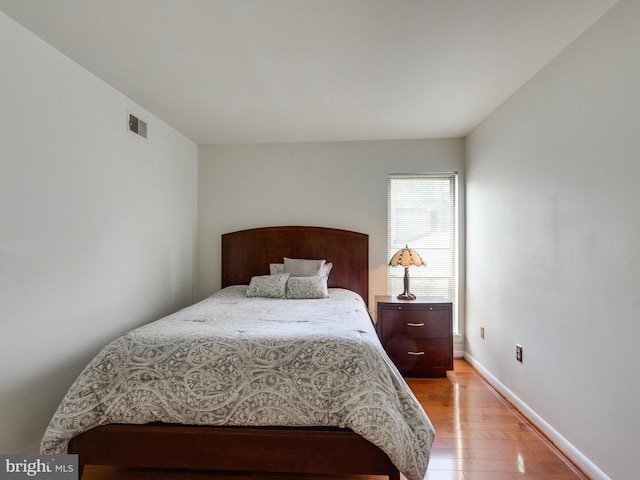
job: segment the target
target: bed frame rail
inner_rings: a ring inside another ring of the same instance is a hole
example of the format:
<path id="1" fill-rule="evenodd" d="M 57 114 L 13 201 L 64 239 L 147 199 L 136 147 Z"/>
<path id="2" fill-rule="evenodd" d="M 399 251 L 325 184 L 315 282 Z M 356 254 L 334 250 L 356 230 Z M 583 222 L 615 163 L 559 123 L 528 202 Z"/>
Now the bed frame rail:
<path id="1" fill-rule="evenodd" d="M 386 475 L 392 480 L 400 480 L 400 474 L 397 469 L 380 449 L 349 429 L 332 428 L 324 429 L 297 427 L 266 428 L 256 427 L 226 427 L 214 428 L 159 424 L 135 425 L 118 425 L 101 426 L 90 430 L 72 439 L 69 445 L 69 453 L 79 454 L 81 473 L 85 465 L 108 465 L 124 467 L 205 470 L 214 467 L 216 471 L 262 473 L 280 473 L 347 475 L 355 474 L 370 475 Z"/>

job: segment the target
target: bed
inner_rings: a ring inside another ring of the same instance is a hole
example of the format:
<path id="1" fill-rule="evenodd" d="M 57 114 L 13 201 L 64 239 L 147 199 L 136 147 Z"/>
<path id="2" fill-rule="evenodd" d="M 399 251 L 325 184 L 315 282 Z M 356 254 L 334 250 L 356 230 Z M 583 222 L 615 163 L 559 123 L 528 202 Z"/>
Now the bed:
<path id="1" fill-rule="evenodd" d="M 424 478 L 435 432 L 428 418 L 381 347 L 367 313 L 368 287 L 368 236 L 360 233 L 320 227 L 267 227 L 222 235 L 222 289 L 208 299 L 133 331 L 109 344 L 76 380 L 53 417 L 42 442 L 42 453 L 78 453 L 80 465 L 101 465 L 288 474 L 383 475 L 399 480 L 401 470 L 409 480 Z M 272 264 L 282 265 L 284 257 L 295 259 L 322 259 L 331 265 L 326 285 L 329 298 L 285 300 L 248 295 L 257 280 L 274 281 L 281 273 L 270 271 Z M 241 309 L 255 310 L 248 324 Z M 303 357 L 312 358 L 312 366 L 301 366 Z M 250 361 L 238 353 L 250 349 Z M 183 367 L 186 358 L 189 370 L 171 370 Z M 249 371 L 240 368 L 250 362 Z"/>

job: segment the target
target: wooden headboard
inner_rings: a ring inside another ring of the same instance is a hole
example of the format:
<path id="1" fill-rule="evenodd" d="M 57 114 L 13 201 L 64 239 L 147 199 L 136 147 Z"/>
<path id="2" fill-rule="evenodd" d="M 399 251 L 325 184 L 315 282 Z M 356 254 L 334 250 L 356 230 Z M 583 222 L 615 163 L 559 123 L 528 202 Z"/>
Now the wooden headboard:
<path id="1" fill-rule="evenodd" d="M 329 287 L 347 288 L 360 294 L 368 304 L 368 235 L 351 231 L 320 227 L 284 226 L 259 228 L 222 234 L 222 287 L 240 284 L 248 284 L 252 276 L 269 274 L 269 263 L 282 263 L 285 256 L 290 258 L 323 259 L 333 264 L 328 283 Z"/>

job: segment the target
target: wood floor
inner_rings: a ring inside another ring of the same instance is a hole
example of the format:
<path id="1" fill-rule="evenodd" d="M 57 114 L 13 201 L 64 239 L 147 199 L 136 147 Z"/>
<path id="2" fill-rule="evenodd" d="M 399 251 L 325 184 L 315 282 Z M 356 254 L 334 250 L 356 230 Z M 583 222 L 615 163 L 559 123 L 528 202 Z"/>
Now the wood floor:
<path id="1" fill-rule="evenodd" d="M 426 480 L 564 480 L 587 479 L 573 465 L 564 458 L 463 360 L 455 360 L 454 371 L 448 373 L 448 377 L 439 379 L 406 379 L 408 383 L 430 418 L 437 432 Z M 209 472 L 190 472 L 172 473 L 149 469 L 139 470 L 87 466 L 82 480 L 309 480 L 380 480 L 385 477 L 365 476 L 340 477 L 318 476 L 260 476 L 220 475 Z"/>
<path id="2" fill-rule="evenodd" d="M 574 466 L 558 453 L 548 441 L 541 435 L 507 402 L 494 390 L 464 360 L 455 360 L 454 371 L 448 373 L 448 379 L 406 379 L 408 383 L 430 418 L 436 430 L 436 438 L 433 447 L 426 480 L 560 480 L 587 479 Z"/>

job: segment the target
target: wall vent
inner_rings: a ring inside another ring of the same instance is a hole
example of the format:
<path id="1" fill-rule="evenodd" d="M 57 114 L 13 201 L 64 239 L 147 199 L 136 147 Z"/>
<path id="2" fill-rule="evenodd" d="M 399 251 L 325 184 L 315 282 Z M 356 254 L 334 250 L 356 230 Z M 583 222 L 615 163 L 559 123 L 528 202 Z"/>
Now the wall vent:
<path id="1" fill-rule="evenodd" d="M 135 116 L 129 113 L 129 130 L 134 133 L 139 135 L 147 139 L 147 124 Z"/>

